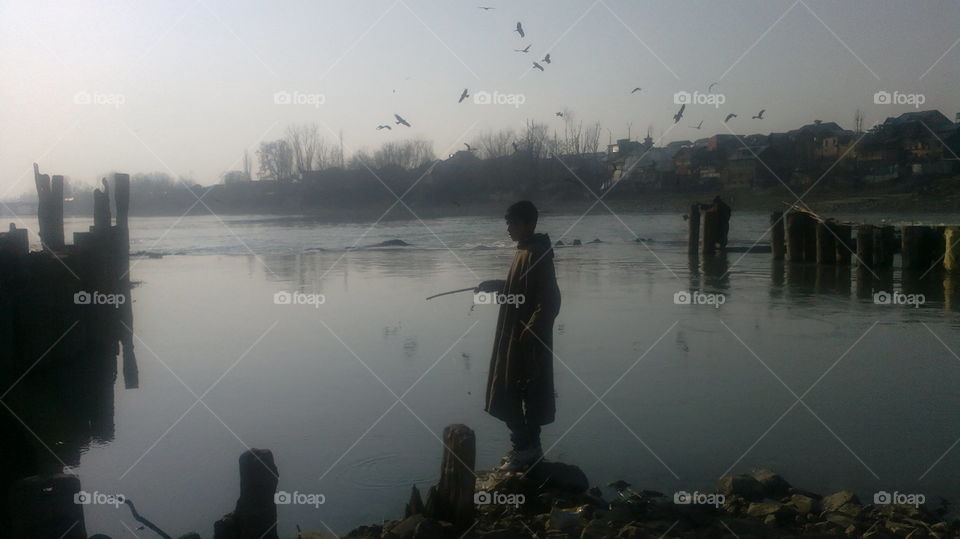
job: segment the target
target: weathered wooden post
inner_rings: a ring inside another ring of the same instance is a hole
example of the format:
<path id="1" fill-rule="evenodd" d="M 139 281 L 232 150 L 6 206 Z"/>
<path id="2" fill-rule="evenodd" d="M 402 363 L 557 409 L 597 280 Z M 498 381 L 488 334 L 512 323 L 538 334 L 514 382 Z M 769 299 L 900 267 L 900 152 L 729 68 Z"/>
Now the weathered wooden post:
<path id="1" fill-rule="evenodd" d="M 452 523 L 456 530 L 465 530 L 473 524 L 475 513 L 474 497 L 476 478 L 475 469 L 476 441 L 474 431 L 461 423 L 446 426 L 443 435 L 444 449 L 441 468 L 441 475 L 438 485 L 429 490 L 424 516 L 438 520 Z"/>
<path id="2" fill-rule="evenodd" d="M 874 228 L 873 267 L 880 268 L 892 268 L 896 247 L 896 240 L 895 231 L 893 226 L 880 226 Z"/>
<path id="3" fill-rule="evenodd" d="M 944 255 L 943 262 L 944 270 L 949 273 L 953 273 L 960 272 L 960 227 L 947 227 L 944 232 Z"/>
<path id="4" fill-rule="evenodd" d="M 37 206 L 38 234 L 42 245 L 45 250 L 48 249 L 49 231 L 50 198 L 51 188 L 49 175 L 40 173 L 38 164 L 34 162 L 34 171 L 38 202 Z"/>
<path id="5" fill-rule="evenodd" d="M 785 245 L 785 238 L 784 215 L 783 211 L 775 211 L 770 214 L 771 230 L 771 250 L 774 261 L 780 261 L 784 259 L 786 246 Z"/>
<path id="6" fill-rule="evenodd" d="M 48 201 L 49 212 L 48 217 L 48 230 L 49 240 L 46 242 L 52 250 L 62 250 L 65 244 L 64 239 L 64 220 L 63 213 L 64 191 L 64 177 L 61 175 L 53 175 L 51 183 L 51 190 Z"/>
<path id="7" fill-rule="evenodd" d="M 794 211 L 788 211 L 785 216 L 785 240 L 786 260 L 793 262 L 799 262 L 803 260 L 803 255 L 804 251 L 803 244 L 802 220 L 803 216 L 799 213 Z"/>
<path id="8" fill-rule="evenodd" d="M 266 449 L 250 449 L 241 454 L 239 461 L 240 475 L 240 494 L 234 511 L 215 523 L 214 530 L 214 539 L 277 539 L 277 513 L 275 499 L 278 482 L 278 471 L 271 451 Z"/>
<path id="9" fill-rule="evenodd" d="M 111 216 L 109 200 L 109 190 L 106 178 L 102 178 L 102 190 L 97 188 L 94 192 L 94 228 L 97 230 L 105 230 L 109 228 L 111 224 Z"/>
<path id="10" fill-rule="evenodd" d="M 818 258 L 818 250 L 817 231 L 819 222 L 811 216 L 807 214 L 803 214 L 802 222 L 804 252 L 803 259 L 806 262 L 817 262 Z"/>
<path id="11" fill-rule="evenodd" d="M 851 255 L 854 251 L 852 239 L 852 229 L 850 225 L 844 224 L 837 224 L 833 229 L 839 239 L 836 243 L 835 250 L 836 260 L 838 264 L 850 266 L 851 261 Z"/>
<path id="12" fill-rule="evenodd" d="M 834 233 L 831 229 L 833 223 L 829 222 L 818 222 L 816 225 L 816 243 L 817 247 L 816 254 L 816 263 L 822 265 L 832 265 L 836 263 L 836 245 Z"/>
<path id="13" fill-rule="evenodd" d="M 700 237 L 700 207 L 699 203 L 691 205 L 688 217 L 688 254 L 694 256 L 698 254 Z"/>
<path id="14" fill-rule="evenodd" d="M 872 268 L 874 264 L 874 235 L 875 230 L 873 225 L 867 224 L 861 224 L 857 227 L 856 250 L 857 264 L 859 267 Z"/>
<path id="15" fill-rule="evenodd" d="M 26 255 L 29 251 L 29 241 L 27 229 L 17 229 L 15 223 L 10 223 L 8 233 L 0 233 L 0 255 L 7 257 L 16 257 Z"/>
<path id="16" fill-rule="evenodd" d="M 22 538 L 87 539 L 83 510 L 85 501 L 79 478 L 74 475 L 56 474 L 51 476 L 33 476 L 22 479 L 14 485 L 10 497 L 12 521 L 9 529 L 4 531 L 11 537 Z"/>
<path id="17" fill-rule="evenodd" d="M 902 269 L 909 270 L 917 270 L 924 271 L 928 269 L 931 264 L 929 246 L 929 227 L 922 226 L 904 225 L 902 229 L 902 245 L 901 249 Z"/>
<path id="18" fill-rule="evenodd" d="M 702 227 L 701 238 L 701 251 L 704 256 L 713 256 L 716 252 L 716 246 L 719 239 L 719 233 L 720 221 L 719 212 L 714 208 L 702 210 L 701 215 L 701 223 Z"/>

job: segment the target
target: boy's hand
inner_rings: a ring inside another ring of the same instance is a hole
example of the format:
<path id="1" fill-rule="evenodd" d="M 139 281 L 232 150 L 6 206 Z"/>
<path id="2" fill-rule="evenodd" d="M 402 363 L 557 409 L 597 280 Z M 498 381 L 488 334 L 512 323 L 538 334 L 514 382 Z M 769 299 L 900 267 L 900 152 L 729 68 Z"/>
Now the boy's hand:
<path id="1" fill-rule="evenodd" d="M 480 283 L 474 290 L 475 293 L 501 292 L 506 282 L 502 280 L 488 280 Z"/>

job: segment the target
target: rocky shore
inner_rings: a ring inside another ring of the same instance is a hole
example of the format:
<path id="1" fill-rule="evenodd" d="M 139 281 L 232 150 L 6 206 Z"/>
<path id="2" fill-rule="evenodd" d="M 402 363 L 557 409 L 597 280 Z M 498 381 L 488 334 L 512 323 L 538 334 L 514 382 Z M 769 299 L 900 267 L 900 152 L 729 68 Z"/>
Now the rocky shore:
<path id="1" fill-rule="evenodd" d="M 863 503 L 853 492 L 846 490 L 823 495 L 796 488 L 775 472 L 764 469 L 720 479 L 715 492 L 670 494 L 632 488 L 627 482 L 619 481 L 607 485 L 617 493 L 607 500 L 599 488 L 592 486 L 578 466 L 544 461 L 527 474 L 479 471 L 475 496 L 477 511 L 473 524 L 464 531 L 451 523 L 425 517 L 419 493 L 414 486 L 406 516 L 380 525 L 358 527 L 344 537 L 355 539 L 434 539 L 464 537 L 507 539 L 514 538 L 646 539 L 651 538 L 756 538 L 805 537 L 930 538 L 960 537 L 960 522 L 944 521 L 945 509 L 919 505 Z"/>

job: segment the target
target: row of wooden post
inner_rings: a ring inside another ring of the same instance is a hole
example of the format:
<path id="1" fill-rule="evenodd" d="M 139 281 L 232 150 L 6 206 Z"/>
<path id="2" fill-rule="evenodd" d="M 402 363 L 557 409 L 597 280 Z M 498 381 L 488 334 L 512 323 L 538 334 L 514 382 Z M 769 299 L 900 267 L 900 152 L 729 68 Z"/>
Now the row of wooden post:
<path id="1" fill-rule="evenodd" d="M 889 268 L 893 266 L 895 252 L 901 252 L 902 269 L 924 271 L 938 268 L 942 259 L 942 268 L 948 271 L 960 271 L 960 227 L 904 225 L 901 230 L 901 237 L 899 242 L 893 225 L 851 224 L 820 220 L 805 212 L 778 211 L 771 214 L 771 250 L 773 259 L 791 262 L 807 262 L 826 265 L 835 264 L 849 265 L 853 261 L 860 266 L 877 269 Z M 851 236 L 856 229 L 856 242 Z"/>

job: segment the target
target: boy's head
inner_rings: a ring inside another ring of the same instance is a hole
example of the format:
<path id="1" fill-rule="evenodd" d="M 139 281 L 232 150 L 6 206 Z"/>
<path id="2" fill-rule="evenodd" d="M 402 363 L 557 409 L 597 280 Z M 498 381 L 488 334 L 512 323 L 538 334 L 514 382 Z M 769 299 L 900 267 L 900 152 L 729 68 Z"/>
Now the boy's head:
<path id="1" fill-rule="evenodd" d="M 507 210 L 505 217 L 510 238 L 514 241 L 518 241 L 526 239 L 534 234 L 538 218 L 538 211 L 532 202 L 525 200 L 512 204 Z"/>

